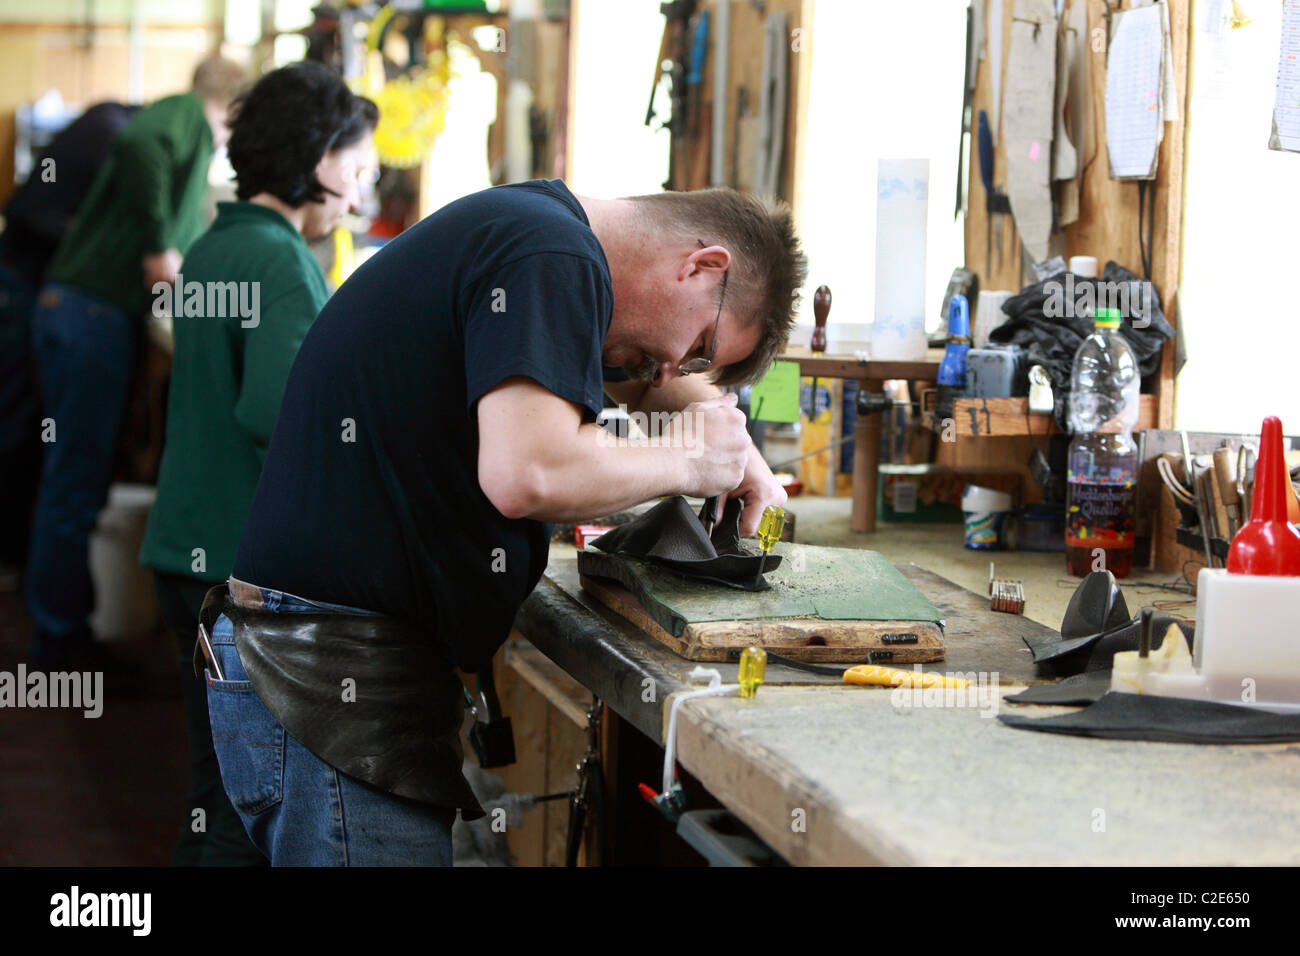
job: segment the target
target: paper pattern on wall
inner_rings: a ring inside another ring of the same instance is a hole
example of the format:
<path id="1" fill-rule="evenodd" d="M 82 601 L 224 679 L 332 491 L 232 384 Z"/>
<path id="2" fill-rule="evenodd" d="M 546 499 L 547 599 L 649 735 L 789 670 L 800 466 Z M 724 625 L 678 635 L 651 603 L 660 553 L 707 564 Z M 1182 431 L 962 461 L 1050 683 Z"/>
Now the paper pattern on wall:
<path id="1" fill-rule="evenodd" d="M 1108 157 L 1111 179 L 1151 179 L 1155 177 L 1158 152 L 1163 133 L 1162 67 L 1164 62 L 1164 12 L 1162 2 L 1150 6 L 1116 13 L 1112 17 L 1112 33 L 1108 50 L 1105 106 Z"/>
<path id="2" fill-rule="evenodd" d="M 1016 0 L 1008 54 L 1003 123 L 1003 135 L 1007 166 L 1007 191 L 1016 225 L 1026 250 L 1034 262 L 1047 258 L 1052 225 L 1051 164 L 1055 100 L 1057 27 L 1052 0 Z"/>
<path id="3" fill-rule="evenodd" d="M 1272 128 L 1269 145 L 1273 149 L 1300 151 L 1300 0 L 1283 0 L 1283 8 L 1279 60 Z"/>

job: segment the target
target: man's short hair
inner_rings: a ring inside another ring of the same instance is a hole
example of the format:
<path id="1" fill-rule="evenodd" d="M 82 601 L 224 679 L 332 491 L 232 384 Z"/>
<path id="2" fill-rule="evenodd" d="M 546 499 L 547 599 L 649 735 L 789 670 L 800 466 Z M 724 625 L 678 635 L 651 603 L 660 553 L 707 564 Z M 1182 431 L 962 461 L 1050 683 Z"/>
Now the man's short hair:
<path id="1" fill-rule="evenodd" d="M 698 239 L 706 245 L 723 245 L 731 254 L 725 304 L 747 328 L 759 328 L 759 343 L 747 358 L 713 371 L 712 379 L 718 386 L 750 383 L 761 377 L 784 348 L 794 322 L 795 297 L 805 281 L 807 269 L 789 206 L 783 202 L 764 199 L 725 188 L 715 188 L 686 192 L 672 192 L 632 197 L 647 224 L 660 235 L 693 246 Z"/>
<path id="2" fill-rule="evenodd" d="M 325 189 L 314 173 L 325 154 L 357 143 L 378 124 L 379 111 L 373 102 L 352 92 L 338 74 L 323 64 L 306 60 L 266 73 L 247 94 L 232 104 L 231 135 L 227 153 L 238 180 L 237 197 L 245 200 L 266 191 L 293 208 L 324 199 Z"/>
<path id="3" fill-rule="evenodd" d="M 193 75 L 192 90 L 202 99 L 218 102 L 223 106 L 228 104 L 240 94 L 248 85 L 248 75 L 246 70 L 239 64 L 219 56 L 211 56 L 203 60 L 197 65 Z"/>

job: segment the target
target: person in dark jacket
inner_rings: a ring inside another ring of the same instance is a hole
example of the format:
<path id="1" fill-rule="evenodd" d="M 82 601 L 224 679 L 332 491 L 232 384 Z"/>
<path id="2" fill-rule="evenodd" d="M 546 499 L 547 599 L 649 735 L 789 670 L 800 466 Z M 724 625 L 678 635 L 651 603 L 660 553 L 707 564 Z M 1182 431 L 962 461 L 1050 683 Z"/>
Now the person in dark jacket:
<path id="1" fill-rule="evenodd" d="M 0 235 L 0 568 L 19 569 L 25 564 L 34 499 L 40 471 L 42 443 L 39 432 L 40 407 L 31 342 L 31 318 L 37 290 L 43 285 L 45 272 L 108 153 L 112 141 L 140 107 L 106 101 L 91 107 L 53 138 L 25 182 L 15 190 L 4 209 L 4 231 Z"/>
<path id="2" fill-rule="evenodd" d="M 149 304 L 152 285 L 174 280 L 182 255 L 201 229 L 210 159 L 227 138 L 226 109 L 243 84 L 242 67 L 217 57 L 203 61 L 195 71 L 193 92 L 164 98 L 139 113 L 122 129 L 47 271 L 31 323 L 45 413 L 40 436 L 46 447 L 29 548 L 25 593 L 33 624 L 32 663 L 40 670 L 84 669 L 88 665 L 109 665 L 108 655 L 93 642 L 89 621 L 95 598 L 88 563 L 89 537 L 107 495 L 119 427 L 128 395 L 136 348 L 137 320 Z"/>

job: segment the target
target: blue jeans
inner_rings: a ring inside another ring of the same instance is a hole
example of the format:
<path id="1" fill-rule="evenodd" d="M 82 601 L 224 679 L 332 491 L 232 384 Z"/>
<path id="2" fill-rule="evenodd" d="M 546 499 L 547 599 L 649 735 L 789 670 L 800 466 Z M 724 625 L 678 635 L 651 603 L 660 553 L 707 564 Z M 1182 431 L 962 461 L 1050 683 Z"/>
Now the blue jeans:
<path id="1" fill-rule="evenodd" d="M 124 312 L 67 286 L 51 283 L 42 288 L 32 319 L 33 338 L 46 417 L 52 421 L 52 442 L 47 440 L 28 557 L 26 596 L 33 622 L 33 657 L 39 666 L 56 666 L 89 644 L 88 619 L 95 603 L 88 561 L 89 537 L 106 499 L 121 420 L 128 397 L 135 356 L 135 325 Z"/>
<path id="2" fill-rule="evenodd" d="M 276 866 L 450 866 L 452 862 L 451 830 L 457 811 L 420 804 L 380 790 L 334 769 L 309 752 L 274 718 L 253 690 L 235 647 L 231 621 L 223 615 L 218 618 L 212 634 L 214 653 L 226 679 L 216 681 L 210 671 L 206 672 L 209 714 L 223 785 L 252 842 Z M 279 613 L 328 612 L 369 613 L 358 609 L 312 601 L 263 588 L 263 609 Z"/>

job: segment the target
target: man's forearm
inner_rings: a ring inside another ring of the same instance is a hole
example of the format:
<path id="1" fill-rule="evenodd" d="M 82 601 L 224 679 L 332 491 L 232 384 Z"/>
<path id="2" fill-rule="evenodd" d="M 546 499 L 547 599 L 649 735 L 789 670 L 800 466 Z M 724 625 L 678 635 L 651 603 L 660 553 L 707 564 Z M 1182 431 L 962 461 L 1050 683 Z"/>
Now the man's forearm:
<path id="1" fill-rule="evenodd" d="M 539 505 L 526 516 L 536 520 L 561 523 L 609 515 L 658 496 L 681 493 L 687 477 L 686 449 L 658 447 L 618 438 L 594 425 L 583 425 L 573 454 L 562 463 L 557 463 L 548 468 L 537 489 Z"/>

